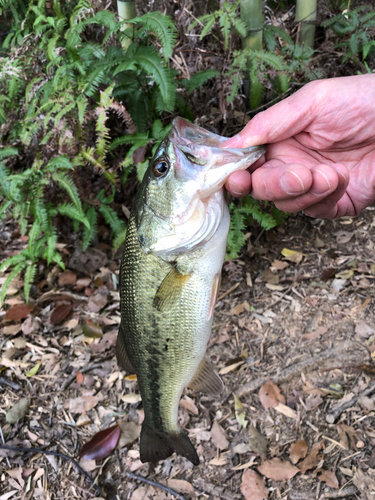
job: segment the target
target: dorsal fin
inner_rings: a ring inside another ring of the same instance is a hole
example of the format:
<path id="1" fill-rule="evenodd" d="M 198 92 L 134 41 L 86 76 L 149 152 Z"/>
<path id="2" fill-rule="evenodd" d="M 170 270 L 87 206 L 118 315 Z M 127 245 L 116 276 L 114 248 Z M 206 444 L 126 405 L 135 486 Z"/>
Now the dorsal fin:
<path id="1" fill-rule="evenodd" d="M 204 392 L 210 394 L 218 394 L 222 393 L 224 389 L 224 385 L 220 377 L 217 373 L 208 359 L 205 356 L 199 365 L 197 370 L 192 380 L 188 385 L 188 387 L 197 392 Z"/>
<path id="2" fill-rule="evenodd" d="M 131 374 L 135 374 L 135 371 L 131 363 L 125 347 L 124 336 L 122 328 L 122 324 L 120 324 L 119 331 L 116 344 L 116 356 L 119 364 L 127 373 Z"/>
<path id="3" fill-rule="evenodd" d="M 169 307 L 174 304 L 176 300 L 181 293 L 182 289 L 189 279 L 191 274 L 182 274 L 177 271 L 175 267 L 172 267 L 169 273 L 165 277 L 161 283 L 156 293 L 153 304 L 156 309 L 160 311 Z"/>

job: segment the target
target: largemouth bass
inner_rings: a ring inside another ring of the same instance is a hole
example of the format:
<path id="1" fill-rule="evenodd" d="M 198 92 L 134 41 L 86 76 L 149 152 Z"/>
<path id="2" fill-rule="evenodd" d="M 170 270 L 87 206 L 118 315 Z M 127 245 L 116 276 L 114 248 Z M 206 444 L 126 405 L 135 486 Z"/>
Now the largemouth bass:
<path id="1" fill-rule="evenodd" d="M 176 118 L 168 135 L 161 143 L 144 177 L 133 204 L 129 222 L 120 273 L 121 307 L 121 322 L 116 348 L 118 362 L 128 373 L 136 373 L 145 413 L 140 439 L 140 457 L 142 462 L 157 461 L 168 457 L 175 451 L 196 465 L 200 462 L 197 453 L 186 433 L 178 426 L 178 410 L 180 398 L 185 387 L 214 394 L 222 392 L 223 384 L 205 354 L 212 326 L 214 306 L 217 298 L 230 221 L 228 208 L 224 198 L 223 186 L 228 176 L 236 170 L 247 168 L 265 152 L 265 147 L 260 146 L 244 149 L 225 149 L 221 147 L 226 138 L 209 132 L 181 118 Z"/>

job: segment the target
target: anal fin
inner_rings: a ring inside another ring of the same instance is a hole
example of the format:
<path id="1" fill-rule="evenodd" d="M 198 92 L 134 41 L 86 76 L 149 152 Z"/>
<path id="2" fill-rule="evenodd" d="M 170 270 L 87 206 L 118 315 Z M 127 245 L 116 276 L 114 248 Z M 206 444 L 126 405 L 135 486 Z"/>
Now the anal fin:
<path id="1" fill-rule="evenodd" d="M 140 439 L 140 458 L 142 462 L 153 462 L 166 459 L 175 452 L 191 461 L 195 465 L 199 465 L 199 458 L 196 451 L 187 434 L 183 431 L 169 434 L 165 433 L 157 433 L 145 423 L 143 422 Z"/>
<path id="2" fill-rule="evenodd" d="M 176 300 L 181 293 L 182 289 L 189 279 L 191 274 L 182 274 L 177 271 L 173 266 L 171 271 L 167 274 L 161 283 L 155 295 L 153 304 L 156 309 L 160 311 L 169 307 L 174 304 Z"/>
<path id="3" fill-rule="evenodd" d="M 224 389 L 224 385 L 220 377 L 217 373 L 208 359 L 205 356 L 199 365 L 197 370 L 192 380 L 188 385 L 188 387 L 197 392 L 204 392 L 210 394 L 218 394 L 222 393 Z"/>
<path id="4" fill-rule="evenodd" d="M 116 357 L 119 364 L 127 373 L 131 374 L 135 374 L 135 371 L 131 363 L 125 347 L 124 336 L 122 328 L 122 324 L 120 324 L 119 331 L 116 344 Z"/>

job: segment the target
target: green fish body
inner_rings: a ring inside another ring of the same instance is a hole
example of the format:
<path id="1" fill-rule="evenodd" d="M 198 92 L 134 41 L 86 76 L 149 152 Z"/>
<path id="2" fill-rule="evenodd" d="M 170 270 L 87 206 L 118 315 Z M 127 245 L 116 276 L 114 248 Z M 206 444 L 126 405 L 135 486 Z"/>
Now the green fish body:
<path id="1" fill-rule="evenodd" d="M 191 124 L 181 118 L 176 118 L 170 133 L 160 145 L 143 180 L 134 202 L 128 227 L 120 273 L 121 283 L 121 322 L 116 349 L 119 364 L 129 373 L 136 373 L 145 413 L 140 440 L 140 457 L 143 462 L 162 460 L 176 452 L 198 466 L 199 458 L 187 435 L 178 425 L 178 409 L 182 391 L 188 386 L 197 391 L 220 393 L 223 389 L 222 382 L 205 355 L 213 320 L 213 311 L 219 288 L 221 270 L 224 259 L 230 221 L 222 187 L 230 173 L 241 168 L 246 168 L 264 153 L 264 147 L 249 148 L 245 150 L 224 149 L 219 146 L 226 139 Z"/>

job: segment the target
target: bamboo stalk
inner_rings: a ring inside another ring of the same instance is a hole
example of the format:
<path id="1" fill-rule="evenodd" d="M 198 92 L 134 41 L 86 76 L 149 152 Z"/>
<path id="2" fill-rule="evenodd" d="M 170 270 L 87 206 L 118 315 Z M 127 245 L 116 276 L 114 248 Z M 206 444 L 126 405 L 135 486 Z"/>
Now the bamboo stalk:
<path id="1" fill-rule="evenodd" d="M 117 4 L 118 14 L 120 21 L 128 20 L 132 19 L 136 17 L 135 0 L 117 0 Z M 122 47 L 126 52 L 132 42 L 130 38 L 124 38 L 122 42 Z M 130 27 L 129 23 L 124 23 L 121 29 L 124 30 L 128 27 Z"/>
<path id="2" fill-rule="evenodd" d="M 296 23 L 300 23 L 299 36 L 297 41 L 302 44 L 313 49 L 314 45 L 315 33 L 315 29 L 317 9 L 317 0 L 296 0 L 296 10 L 295 19 Z"/>
<path id="3" fill-rule="evenodd" d="M 262 0 L 240 0 L 240 12 L 242 21 L 244 22 L 247 28 L 248 35 L 242 39 L 242 45 L 243 49 L 248 49 L 256 51 L 261 51 L 263 47 L 263 26 L 264 18 L 262 10 Z M 259 82 L 257 75 L 253 75 L 253 77 L 249 79 L 244 79 L 243 84 L 243 89 L 250 109 L 254 109 L 258 107 L 262 99 L 264 89 L 263 85 Z"/>
<path id="4" fill-rule="evenodd" d="M 135 2 L 134 0 L 127 1 L 121 0 L 117 0 L 117 4 L 118 14 L 120 20 L 125 20 L 132 19 L 136 17 Z"/>
<path id="5" fill-rule="evenodd" d="M 240 5 L 241 19 L 246 25 L 248 30 L 248 34 L 242 41 L 243 48 L 247 48 L 258 51 L 262 50 L 262 41 L 263 25 L 264 19 L 262 9 L 262 0 L 241 0 Z"/>

